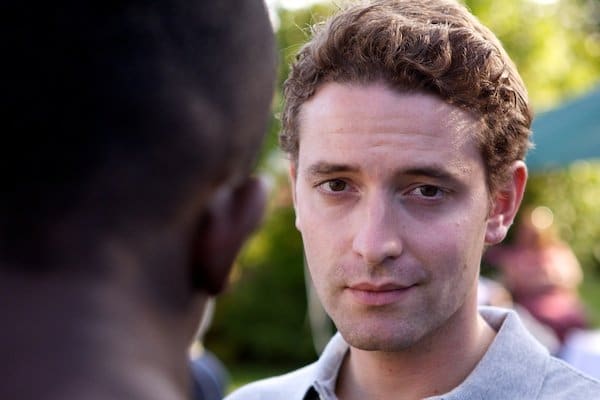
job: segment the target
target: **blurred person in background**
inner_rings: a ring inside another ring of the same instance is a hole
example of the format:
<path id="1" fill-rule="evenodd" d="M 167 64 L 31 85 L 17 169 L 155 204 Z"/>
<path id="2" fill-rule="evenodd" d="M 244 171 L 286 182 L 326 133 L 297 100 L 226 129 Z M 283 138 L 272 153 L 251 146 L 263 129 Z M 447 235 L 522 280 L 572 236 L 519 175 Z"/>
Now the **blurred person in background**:
<path id="1" fill-rule="evenodd" d="M 207 299 L 222 290 L 235 254 L 261 218 L 265 200 L 264 186 L 250 175 L 264 136 L 274 86 L 275 60 L 273 32 L 262 0 L 218 1 L 59 1 L 10 2 L 2 6 L 2 121 L 0 221 L 0 311 L 3 324 L 0 339 L 2 357 L 0 399 L 28 400 L 39 399 L 59 400 L 76 399 L 178 400 L 190 398 L 192 391 L 188 351 Z"/>
<path id="2" fill-rule="evenodd" d="M 561 343 L 554 331 L 550 328 L 533 317 L 525 308 L 514 302 L 510 293 L 506 287 L 495 278 L 491 278 L 480 276 L 477 291 L 477 302 L 479 306 L 492 306 L 497 307 L 510 308 L 516 311 L 522 323 L 535 338 L 539 342 L 546 347 L 551 354 L 556 355 L 560 352 L 561 347 Z"/>
<path id="3" fill-rule="evenodd" d="M 300 51 L 284 87 L 281 144 L 289 159 L 296 225 L 302 236 L 308 268 L 316 291 L 339 333 L 334 336 L 316 362 L 285 375 L 255 382 L 236 391 L 228 399 L 474 399 L 595 399 L 600 391 L 600 383 L 554 357 L 528 332 L 515 312 L 507 309 L 477 306 L 481 257 L 485 248 L 503 241 L 519 208 L 528 177 L 524 160 L 528 148 L 532 116 L 524 83 L 497 38 L 460 4 L 451 0 L 384 0 L 356 2 L 314 28 L 313 37 Z"/>
<path id="4" fill-rule="evenodd" d="M 530 313 L 536 320 L 552 329 L 562 344 L 573 329 L 585 329 L 589 327 L 584 306 L 579 296 L 578 287 L 583 279 L 583 272 L 577 259 L 570 247 L 560 239 L 554 225 L 551 211 L 543 207 L 532 207 L 522 210 L 516 229 L 513 244 L 493 247 L 486 252 L 485 259 L 499 268 L 501 281 L 510 292 L 514 301 Z"/>

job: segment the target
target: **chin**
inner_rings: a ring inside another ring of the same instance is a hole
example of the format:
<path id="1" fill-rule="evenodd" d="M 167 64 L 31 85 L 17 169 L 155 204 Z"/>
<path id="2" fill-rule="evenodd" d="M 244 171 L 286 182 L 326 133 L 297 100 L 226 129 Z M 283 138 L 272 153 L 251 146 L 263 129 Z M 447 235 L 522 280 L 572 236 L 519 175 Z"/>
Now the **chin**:
<path id="1" fill-rule="evenodd" d="M 396 352 L 405 350 L 412 347 L 423 338 L 417 334 L 397 327 L 384 329 L 372 328 L 367 332 L 354 330 L 347 332 L 340 330 L 341 335 L 348 344 L 355 348 L 366 351 Z"/>
<path id="2" fill-rule="evenodd" d="M 411 340 L 402 339 L 398 340 L 378 339 L 353 339 L 346 341 L 354 348 L 366 351 L 391 352 L 400 352 L 410 348 L 414 346 L 416 342 Z"/>

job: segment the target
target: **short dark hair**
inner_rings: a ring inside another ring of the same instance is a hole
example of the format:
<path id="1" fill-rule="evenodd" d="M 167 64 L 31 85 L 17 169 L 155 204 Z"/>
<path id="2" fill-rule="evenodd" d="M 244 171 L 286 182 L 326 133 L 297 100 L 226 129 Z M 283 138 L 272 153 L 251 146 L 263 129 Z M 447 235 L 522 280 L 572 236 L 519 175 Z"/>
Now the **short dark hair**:
<path id="1" fill-rule="evenodd" d="M 290 155 L 292 161 L 297 161 L 302 105 L 326 82 L 365 84 L 381 81 L 390 87 L 402 91 L 420 90 L 431 93 L 474 114 L 484 122 L 484 131 L 475 133 L 486 168 L 489 188 L 493 192 L 506 178 L 513 161 L 524 159 L 529 143 L 532 115 L 525 87 L 513 63 L 493 33 L 485 27 L 463 6 L 452 0 L 375 0 L 348 7 L 313 29 L 313 37 L 300 51 L 284 86 L 284 108 L 282 114 L 283 127 L 280 139 L 281 148 Z"/>
<path id="2" fill-rule="evenodd" d="M 274 46 L 264 7 L 257 7 L 258 0 L 201 2 L 180 0 L 154 1 L 145 0 L 91 1 L 58 0 L 50 2 L 12 2 L 3 8 L 3 85 L 1 94 L 3 111 L 0 180 L 0 252 L 3 256 L 28 250 L 33 252 L 73 210 L 92 206 L 97 212 L 95 223 L 107 229 L 119 229 L 132 221 L 164 223 L 180 211 L 181 203 L 191 194 L 206 193 L 231 176 L 251 168 L 264 132 L 275 65 Z M 270 90 L 255 90 L 261 85 L 268 85 Z"/>

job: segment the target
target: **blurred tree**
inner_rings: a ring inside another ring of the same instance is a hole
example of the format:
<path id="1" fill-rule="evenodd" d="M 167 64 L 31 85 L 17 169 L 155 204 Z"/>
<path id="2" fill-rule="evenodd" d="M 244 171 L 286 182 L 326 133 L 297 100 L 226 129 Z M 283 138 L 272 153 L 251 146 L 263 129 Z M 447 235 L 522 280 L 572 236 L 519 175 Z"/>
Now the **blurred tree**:
<path id="1" fill-rule="evenodd" d="M 466 0 L 465 3 L 475 15 L 497 35 L 517 65 L 522 76 L 527 85 L 534 108 L 541 110 L 554 106 L 560 101 L 589 89 L 600 78 L 600 0 L 503 0 L 502 2 L 490 0 Z"/>

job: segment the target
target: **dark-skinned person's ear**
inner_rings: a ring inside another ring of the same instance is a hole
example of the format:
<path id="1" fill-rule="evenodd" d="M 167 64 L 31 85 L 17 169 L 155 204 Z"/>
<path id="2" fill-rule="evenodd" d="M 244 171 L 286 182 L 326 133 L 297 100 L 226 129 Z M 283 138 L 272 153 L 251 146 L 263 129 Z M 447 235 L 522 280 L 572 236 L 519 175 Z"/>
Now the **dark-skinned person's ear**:
<path id="1" fill-rule="evenodd" d="M 499 243 L 505 238 L 508 231 L 513 222 L 518 211 L 523 197 L 528 174 L 526 164 L 522 161 L 515 161 L 511 167 L 511 172 L 509 177 L 492 195 L 492 205 L 488 217 L 485 235 L 485 244 L 492 245 Z"/>
<path id="2" fill-rule="evenodd" d="M 190 261 L 191 282 L 194 289 L 213 295 L 220 293 L 226 285 L 230 270 L 240 249 L 248 237 L 260 225 L 266 204 L 266 192 L 265 185 L 258 178 L 250 177 L 236 187 L 227 186 L 218 190 L 211 200 L 202 216 L 192 242 Z"/>

